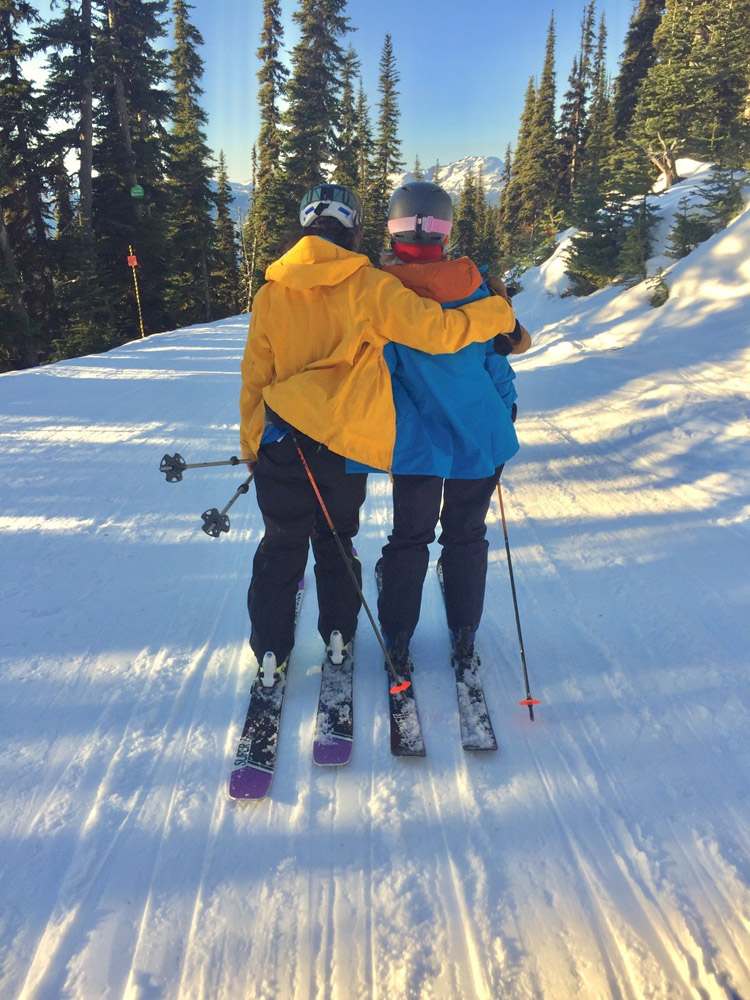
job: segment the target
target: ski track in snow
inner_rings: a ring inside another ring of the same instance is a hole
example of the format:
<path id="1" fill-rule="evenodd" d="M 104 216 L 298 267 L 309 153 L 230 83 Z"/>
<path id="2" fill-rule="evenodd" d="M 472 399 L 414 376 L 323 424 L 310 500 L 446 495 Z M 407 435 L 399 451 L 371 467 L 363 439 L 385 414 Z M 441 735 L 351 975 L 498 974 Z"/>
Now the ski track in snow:
<path id="1" fill-rule="evenodd" d="M 380 650 L 363 614 L 355 647 L 355 739 L 351 763 L 342 769 L 314 767 L 311 752 L 322 654 L 311 566 L 289 673 L 276 775 L 267 801 L 237 804 L 225 795 L 255 666 L 247 644 L 245 593 L 261 523 L 252 495 L 233 506 L 231 533 L 213 541 L 200 532 L 200 511 L 225 504 L 244 475 L 236 469 L 187 471 L 181 484 L 166 484 L 157 469 L 162 455 L 179 451 L 189 463 L 235 455 L 238 377 L 247 317 L 148 338 L 112 352 L 0 378 L 0 472 L 4 486 L 0 770 L 3 864 L 0 874 L 0 995 L 21 1000 L 235 1000 L 573 1000 L 748 1000 L 750 996 L 750 681 L 748 677 L 748 475 L 746 325 L 735 297 L 725 305 L 721 343 L 700 367 L 701 346 L 679 349 L 681 331 L 646 336 L 653 317 L 630 290 L 622 300 L 622 340 L 603 340 L 609 299 L 592 297 L 585 319 L 542 323 L 530 356 L 518 362 L 521 452 L 504 474 L 503 489 L 532 693 L 542 701 L 533 724 L 518 703 L 524 690 L 499 511 L 494 503 L 488 521 L 490 560 L 485 614 L 478 640 L 486 698 L 500 746 L 498 753 L 463 752 L 433 544 L 420 625 L 411 647 L 427 758 L 395 760 L 389 752 L 387 689 Z M 371 572 L 390 522 L 390 487 L 385 476 L 372 476 L 357 543 L 369 601 L 377 600 Z"/>

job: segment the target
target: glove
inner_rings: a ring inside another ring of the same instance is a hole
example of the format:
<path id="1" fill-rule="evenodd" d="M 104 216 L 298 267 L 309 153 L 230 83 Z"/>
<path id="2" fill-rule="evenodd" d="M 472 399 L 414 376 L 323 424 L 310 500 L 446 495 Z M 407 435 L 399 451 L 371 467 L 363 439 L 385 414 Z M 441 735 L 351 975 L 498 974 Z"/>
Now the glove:
<path id="1" fill-rule="evenodd" d="M 510 339 L 510 334 L 497 334 L 494 338 L 494 352 L 499 355 L 503 356 L 507 356 L 512 353 L 513 345 Z"/>
<path id="2" fill-rule="evenodd" d="M 516 401 L 512 405 L 510 413 L 512 422 L 515 424 L 518 410 Z"/>
<path id="3" fill-rule="evenodd" d="M 494 352 L 505 357 L 511 354 L 515 346 L 521 343 L 523 336 L 523 329 L 516 318 L 514 330 L 506 334 L 497 334 L 494 339 Z"/>
<path id="4" fill-rule="evenodd" d="M 486 283 L 489 290 L 493 295 L 498 295 L 505 299 L 509 304 L 511 297 L 510 293 L 504 282 L 498 277 L 491 277 L 486 279 Z"/>

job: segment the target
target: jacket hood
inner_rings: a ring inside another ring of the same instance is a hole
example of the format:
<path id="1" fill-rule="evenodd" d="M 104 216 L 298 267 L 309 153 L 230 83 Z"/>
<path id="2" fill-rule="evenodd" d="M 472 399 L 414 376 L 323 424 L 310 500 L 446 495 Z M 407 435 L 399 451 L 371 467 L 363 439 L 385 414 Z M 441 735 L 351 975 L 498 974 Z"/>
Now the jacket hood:
<path id="1" fill-rule="evenodd" d="M 383 266 L 382 270 L 397 276 L 403 285 L 422 297 L 431 299 L 440 303 L 456 302 L 470 298 L 482 284 L 482 277 L 476 266 L 469 257 L 431 262 L 396 263 Z"/>
<path id="2" fill-rule="evenodd" d="M 269 266 L 265 273 L 266 279 L 295 290 L 302 291 L 322 286 L 333 286 L 338 285 L 362 268 L 372 266 L 367 256 L 342 249 L 332 242 L 316 236 L 304 236 L 285 254 Z"/>

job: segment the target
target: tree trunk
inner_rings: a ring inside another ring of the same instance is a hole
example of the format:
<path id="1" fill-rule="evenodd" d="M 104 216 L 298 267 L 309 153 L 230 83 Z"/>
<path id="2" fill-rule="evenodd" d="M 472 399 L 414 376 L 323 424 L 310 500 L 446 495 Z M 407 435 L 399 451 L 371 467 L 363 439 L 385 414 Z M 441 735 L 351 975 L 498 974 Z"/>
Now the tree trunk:
<path id="1" fill-rule="evenodd" d="M 659 134 L 658 138 L 661 145 L 661 149 L 656 150 L 649 146 L 647 153 L 650 159 L 664 175 L 665 179 L 665 187 L 668 188 L 672 186 L 681 179 L 677 171 L 675 154 L 676 150 L 680 143 L 679 140 L 671 140 L 668 144 Z"/>
<path id="2" fill-rule="evenodd" d="M 92 176 L 93 170 L 93 75 L 91 57 L 92 43 L 91 39 L 92 25 L 91 0 L 82 0 L 81 13 L 80 55 L 84 67 L 82 83 L 79 185 L 79 215 L 81 228 L 85 237 L 92 237 L 93 196 Z"/>
<path id="3" fill-rule="evenodd" d="M 133 149 L 129 118 L 128 107 L 123 75 L 118 62 L 119 46 L 119 37 L 114 2 L 109 0 L 107 10 L 110 36 L 113 42 L 113 77 L 116 107 L 121 130 L 125 154 L 126 178 L 131 187 L 138 184 L 135 156 Z M 133 198 L 133 209 L 137 221 L 141 220 L 143 216 L 142 204 Z"/>
<path id="4" fill-rule="evenodd" d="M 201 272 L 204 296 L 205 314 L 206 322 L 210 322 L 212 318 L 211 312 L 210 293 L 208 268 L 205 247 L 201 253 Z"/>
<path id="5" fill-rule="evenodd" d="M 21 282 L 16 265 L 13 250 L 5 223 L 4 211 L 0 203 L 0 250 L 6 270 L 11 280 L 13 304 L 16 312 L 22 321 L 26 331 L 26 336 L 23 342 L 23 359 L 25 364 L 30 367 L 35 366 L 38 360 L 30 341 L 31 329 L 29 315 L 23 297 Z"/>

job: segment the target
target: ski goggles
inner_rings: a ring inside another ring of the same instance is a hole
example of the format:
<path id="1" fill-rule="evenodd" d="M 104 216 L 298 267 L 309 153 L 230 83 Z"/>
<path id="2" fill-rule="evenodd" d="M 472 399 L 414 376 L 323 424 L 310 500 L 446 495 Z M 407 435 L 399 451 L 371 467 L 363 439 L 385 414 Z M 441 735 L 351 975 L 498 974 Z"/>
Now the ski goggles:
<path id="1" fill-rule="evenodd" d="M 395 235 L 399 233 L 434 233 L 447 236 L 452 230 L 452 222 L 430 216 L 417 215 L 388 220 L 387 227 L 390 234 Z"/>
<path id="2" fill-rule="evenodd" d="M 342 185 L 318 185 L 306 193 L 301 202 L 299 217 L 301 226 L 305 228 L 309 226 L 318 218 L 325 216 L 336 218 L 345 228 L 357 230 L 363 228 L 364 216 L 362 205 L 356 194 Z"/>

